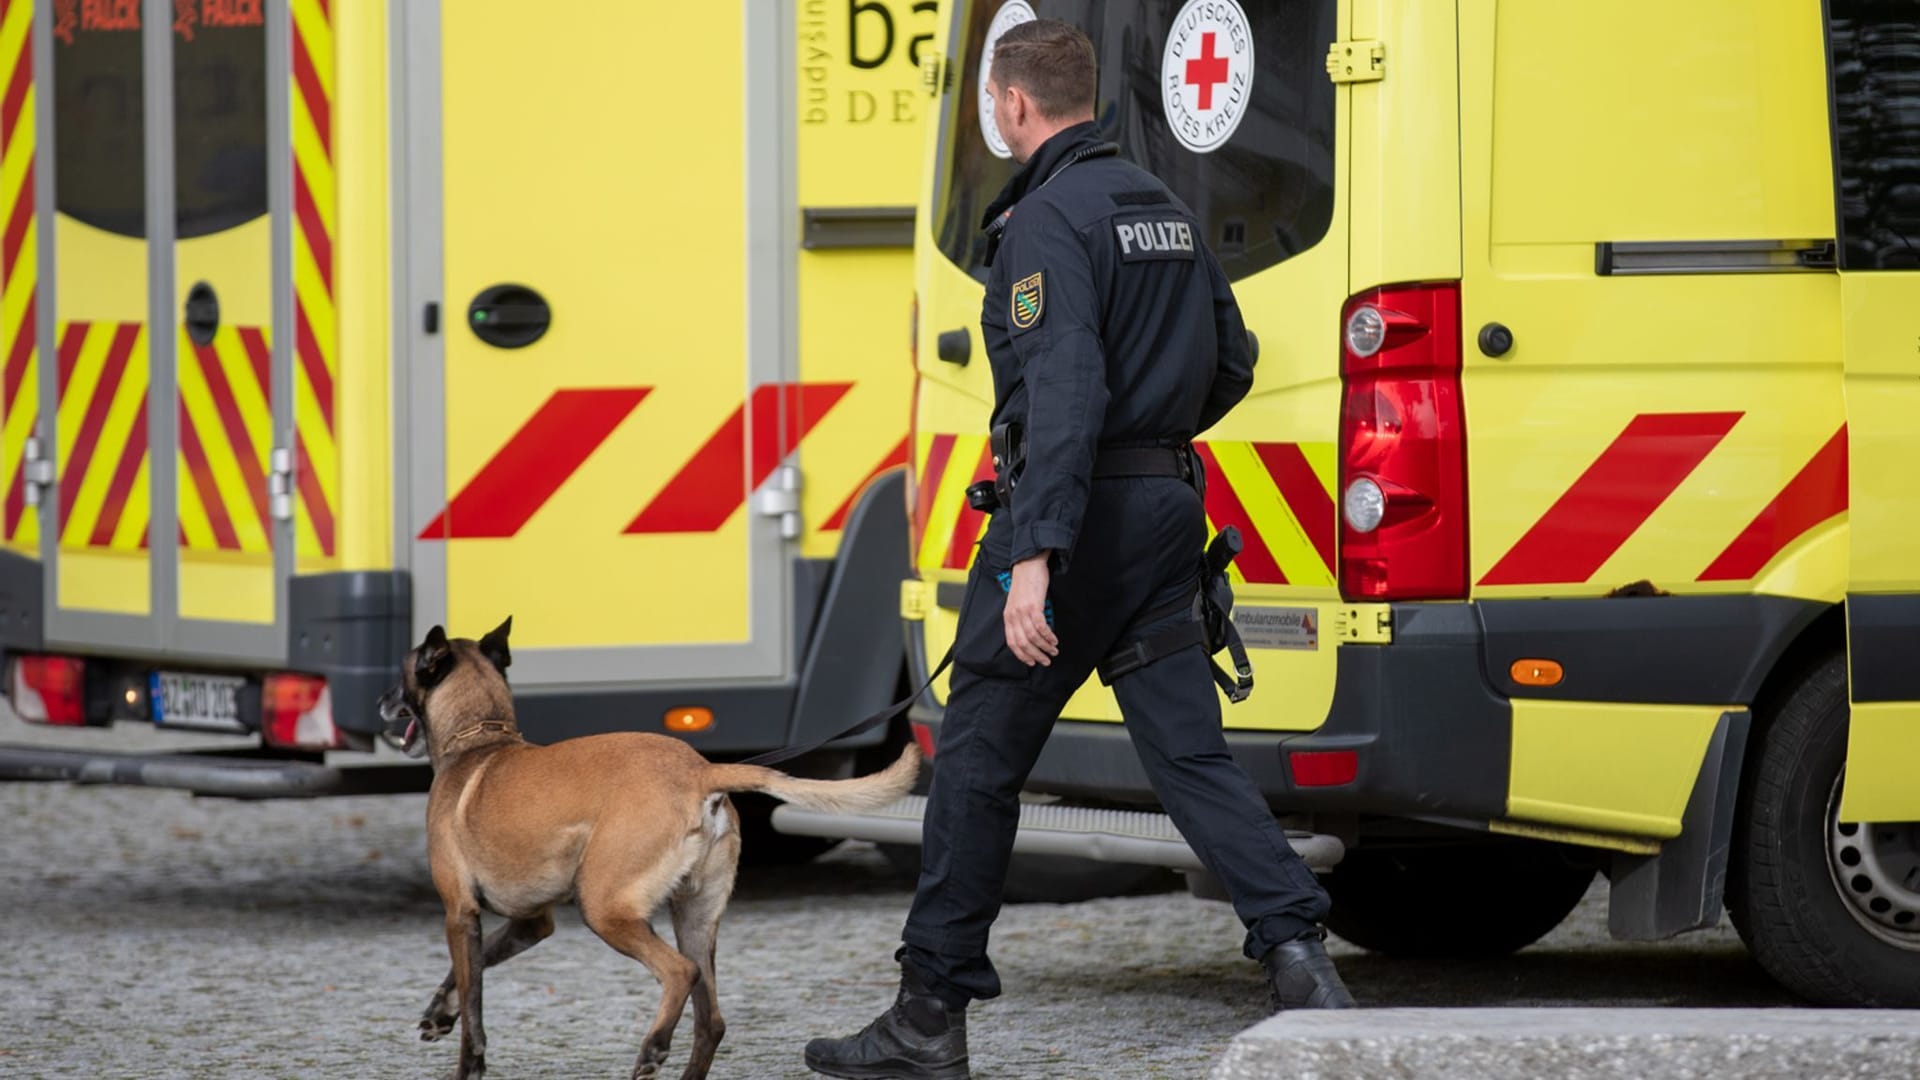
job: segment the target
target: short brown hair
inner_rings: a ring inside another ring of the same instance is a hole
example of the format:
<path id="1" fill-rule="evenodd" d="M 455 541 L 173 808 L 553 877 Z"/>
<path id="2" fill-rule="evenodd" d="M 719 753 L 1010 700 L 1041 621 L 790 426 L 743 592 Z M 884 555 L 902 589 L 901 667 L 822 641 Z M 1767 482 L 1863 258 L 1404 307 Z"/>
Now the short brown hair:
<path id="1" fill-rule="evenodd" d="M 1095 102 L 1097 69 L 1093 43 L 1080 29 L 1059 20 L 1042 18 L 1018 24 L 1006 30 L 994 44 L 991 79 L 1003 89 L 1016 85 L 1031 98 L 1042 116 L 1051 121 L 1082 113 L 1091 113 Z"/>

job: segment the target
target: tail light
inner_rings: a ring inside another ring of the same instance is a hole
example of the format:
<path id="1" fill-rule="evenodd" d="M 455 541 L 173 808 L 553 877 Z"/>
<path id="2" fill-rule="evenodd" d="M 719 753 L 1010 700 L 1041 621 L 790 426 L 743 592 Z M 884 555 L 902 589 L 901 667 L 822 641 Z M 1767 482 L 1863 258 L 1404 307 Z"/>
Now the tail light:
<path id="1" fill-rule="evenodd" d="M 86 723 L 84 694 L 85 672 L 83 661 L 74 657 L 30 655 L 14 658 L 7 692 L 16 713 L 24 721 L 61 726 L 82 726 Z"/>
<path id="2" fill-rule="evenodd" d="M 1381 288 L 1354 296 L 1343 311 L 1342 368 L 1340 585 L 1344 597 L 1355 600 L 1463 599 L 1467 592 L 1467 517 L 1464 413 L 1461 394 L 1460 296 L 1458 282 Z"/>
<path id="3" fill-rule="evenodd" d="M 266 745 L 290 749 L 315 750 L 341 749 L 347 745 L 344 733 L 336 726 L 332 717 L 330 696 L 325 678 L 296 674 L 270 674 L 263 679 L 261 733 Z"/>

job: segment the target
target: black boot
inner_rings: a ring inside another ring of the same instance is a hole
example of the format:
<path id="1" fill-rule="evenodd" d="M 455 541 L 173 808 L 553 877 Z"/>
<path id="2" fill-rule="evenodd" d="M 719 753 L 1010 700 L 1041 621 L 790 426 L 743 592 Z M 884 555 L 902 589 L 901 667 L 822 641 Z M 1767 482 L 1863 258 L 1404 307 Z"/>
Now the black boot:
<path id="1" fill-rule="evenodd" d="M 830 1076 L 858 1080 L 970 1080 L 964 1008 L 952 1008 L 932 993 L 911 968 L 903 968 L 902 983 L 895 1004 L 851 1038 L 823 1038 L 808 1042 L 803 1056 L 808 1069 Z"/>
<path id="2" fill-rule="evenodd" d="M 1272 1006 L 1277 1011 L 1292 1009 L 1332 1009 L 1355 1008 L 1357 1004 L 1345 986 L 1322 944 L 1323 933 L 1315 933 L 1271 948 L 1261 959 L 1268 977 Z"/>

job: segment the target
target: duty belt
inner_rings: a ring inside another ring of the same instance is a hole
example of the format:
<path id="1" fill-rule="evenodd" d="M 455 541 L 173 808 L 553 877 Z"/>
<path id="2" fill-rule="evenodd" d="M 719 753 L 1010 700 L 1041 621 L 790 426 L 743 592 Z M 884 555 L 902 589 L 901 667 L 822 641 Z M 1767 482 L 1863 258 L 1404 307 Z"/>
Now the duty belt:
<path id="1" fill-rule="evenodd" d="M 1116 447 L 1098 451 L 1091 472 L 1093 480 L 1129 477 L 1156 477 L 1177 478 L 1201 486 L 1198 478 L 1202 476 L 1191 450 L 1163 447 Z M 999 488 L 1007 485 L 1004 478 L 981 481 L 969 487 L 966 493 L 969 505 L 977 511 L 991 513 L 1005 506 L 1006 502 L 999 493 Z"/>

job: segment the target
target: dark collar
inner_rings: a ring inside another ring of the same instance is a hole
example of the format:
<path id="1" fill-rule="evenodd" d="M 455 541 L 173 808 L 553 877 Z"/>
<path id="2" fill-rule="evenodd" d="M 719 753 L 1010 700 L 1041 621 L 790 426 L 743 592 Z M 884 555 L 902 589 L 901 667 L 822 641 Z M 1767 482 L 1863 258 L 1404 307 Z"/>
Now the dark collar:
<path id="1" fill-rule="evenodd" d="M 1086 121 L 1061 130 L 1045 141 L 986 209 L 980 225 L 981 229 L 988 229 L 1032 190 L 1042 186 L 1063 167 L 1091 157 L 1108 156 L 1119 153 L 1118 145 L 1100 140 L 1096 121 Z"/>

